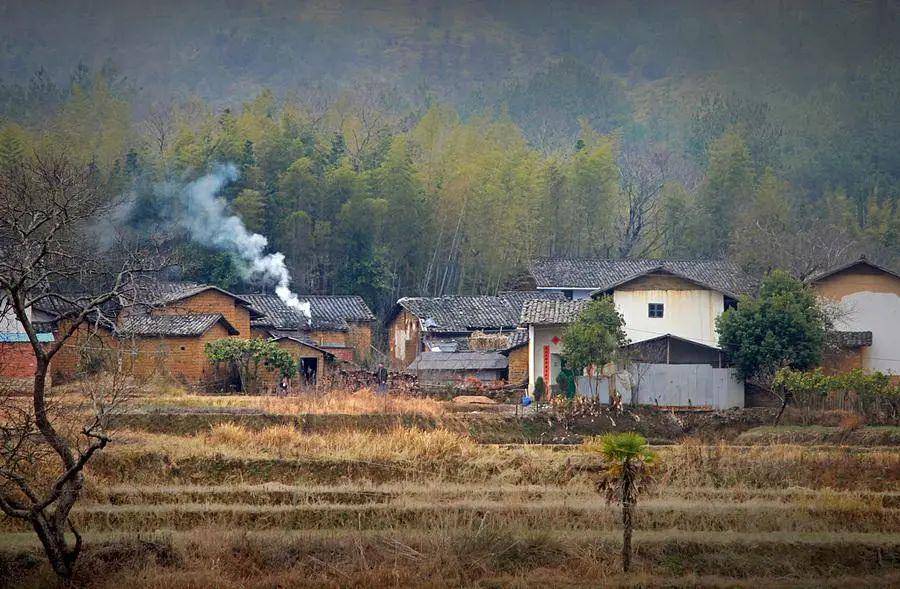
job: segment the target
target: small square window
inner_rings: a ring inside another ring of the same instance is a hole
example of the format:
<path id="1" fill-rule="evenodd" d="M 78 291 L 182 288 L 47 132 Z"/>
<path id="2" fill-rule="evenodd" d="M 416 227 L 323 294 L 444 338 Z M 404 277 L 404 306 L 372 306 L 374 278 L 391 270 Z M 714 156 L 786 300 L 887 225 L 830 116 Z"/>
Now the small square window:
<path id="1" fill-rule="evenodd" d="M 664 305 L 661 303 L 648 303 L 648 317 L 653 318 L 662 318 L 664 315 Z"/>

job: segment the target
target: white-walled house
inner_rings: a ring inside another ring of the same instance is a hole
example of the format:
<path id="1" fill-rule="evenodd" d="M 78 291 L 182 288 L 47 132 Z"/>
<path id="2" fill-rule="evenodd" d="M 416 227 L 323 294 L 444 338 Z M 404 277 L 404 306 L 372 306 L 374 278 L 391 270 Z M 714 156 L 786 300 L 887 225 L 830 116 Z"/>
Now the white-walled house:
<path id="1" fill-rule="evenodd" d="M 685 365 L 705 365 L 688 359 L 719 348 L 715 326 L 716 318 L 728 308 L 735 305 L 738 297 L 753 290 L 753 281 L 731 263 L 719 261 L 543 259 L 533 261 L 530 268 L 537 290 L 562 292 L 567 301 L 529 301 L 523 308 L 521 324 L 529 330 L 529 390 L 533 391 L 536 378 L 541 376 L 548 385 L 554 384 L 562 367 L 562 339 L 567 324 L 575 320 L 591 297 L 611 296 L 617 309 L 623 316 L 626 334 L 632 343 L 655 340 L 676 341 L 681 349 L 697 348 L 685 354 L 684 362 L 674 357 L 663 364 L 683 365 L 672 372 L 685 372 Z M 702 371 L 724 371 L 713 363 L 703 366 Z M 729 381 L 727 387 L 732 393 L 739 384 Z M 723 374 L 710 372 L 709 378 L 725 378 Z"/>
<path id="2" fill-rule="evenodd" d="M 900 274 L 890 269 L 861 258 L 854 261 L 828 270 L 812 277 L 808 281 L 818 296 L 839 303 L 840 315 L 835 322 L 836 338 L 841 350 L 829 355 L 823 363 L 826 369 L 837 371 L 859 368 L 869 371 L 878 371 L 900 378 Z"/>
<path id="3" fill-rule="evenodd" d="M 716 346 L 718 338 L 715 328 L 715 320 L 725 309 L 735 305 L 738 296 L 751 292 L 754 287 L 752 280 L 735 265 L 725 261 L 696 261 L 641 259 L 633 260 L 578 259 L 538 259 L 531 262 L 530 271 L 537 289 L 561 292 L 569 300 L 576 301 L 603 295 L 612 296 L 617 310 L 624 316 L 626 333 L 633 343 L 669 334 L 709 346 Z"/>

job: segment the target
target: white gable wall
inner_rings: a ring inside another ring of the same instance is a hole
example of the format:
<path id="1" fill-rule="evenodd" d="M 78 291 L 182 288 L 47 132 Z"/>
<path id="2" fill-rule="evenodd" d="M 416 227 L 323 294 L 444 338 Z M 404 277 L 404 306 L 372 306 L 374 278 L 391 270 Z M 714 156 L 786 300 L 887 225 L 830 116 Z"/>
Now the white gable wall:
<path id="1" fill-rule="evenodd" d="M 871 292 L 858 292 L 844 296 L 841 300 L 841 307 L 845 315 L 836 321 L 835 326 L 836 330 L 857 331 L 873 331 L 872 346 L 863 350 L 863 364 L 866 369 L 896 375 L 900 374 L 900 296 L 893 293 Z"/>
<path id="2" fill-rule="evenodd" d="M 715 320 L 724 310 L 724 298 L 722 293 L 704 289 L 668 290 L 614 290 L 613 297 L 616 308 L 624 317 L 626 334 L 632 342 L 642 341 L 666 334 L 670 334 L 710 346 L 716 346 L 718 341 L 715 326 Z M 649 303 L 662 303 L 664 307 L 663 318 L 651 318 L 648 313 Z"/>

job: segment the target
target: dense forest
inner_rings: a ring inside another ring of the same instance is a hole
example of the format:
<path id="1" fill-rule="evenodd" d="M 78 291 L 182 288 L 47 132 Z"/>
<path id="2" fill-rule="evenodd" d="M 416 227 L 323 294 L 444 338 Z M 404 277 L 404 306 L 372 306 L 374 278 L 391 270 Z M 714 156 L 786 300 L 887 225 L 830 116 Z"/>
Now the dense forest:
<path id="1" fill-rule="evenodd" d="M 179 235 L 166 219 L 179 187 L 223 163 L 234 163 L 240 174 L 222 193 L 230 210 L 284 254 L 299 292 L 362 294 L 380 312 L 400 295 L 492 292 L 515 285 L 532 256 L 731 258 L 757 276 L 777 266 L 801 277 L 860 253 L 894 267 L 900 255 L 900 5 L 890 0 L 766 2 L 395 2 L 389 9 L 365 2 L 33 2 L 22 0 L 0 6 L 0 167 L 40 154 L 57 153 L 97 166 L 124 200 L 123 227 L 167 236 L 186 277 L 244 289 L 241 263 L 227 253 Z"/>

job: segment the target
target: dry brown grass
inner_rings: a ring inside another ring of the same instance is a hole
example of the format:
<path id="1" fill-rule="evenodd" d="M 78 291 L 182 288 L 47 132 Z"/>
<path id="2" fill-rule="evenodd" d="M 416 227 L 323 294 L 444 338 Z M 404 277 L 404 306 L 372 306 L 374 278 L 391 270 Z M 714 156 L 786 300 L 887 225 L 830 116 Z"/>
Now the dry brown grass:
<path id="1" fill-rule="evenodd" d="M 279 415 L 367 415 L 371 414 L 392 415 L 415 415 L 434 418 L 442 416 L 445 412 L 445 403 L 429 398 L 393 394 L 385 396 L 377 395 L 370 388 L 357 391 L 334 390 L 322 393 L 303 393 L 287 397 L 231 395 L 200 395 L 182 394 L 149 396 L 143 400 L 142 406 L 156 408 L 248 409 Z"/>
<path id="2" fill-rule="evenodd" d="M 179 394 L 140 401 L 189 410 L 241 409 L 275 414 L 316 413 L 315 419 L 261 419 L 253 425 L 219 421 L 186 431 L 166 421 L 174 412 L 159 414 L 160 432 L 125 429 L 91 466 L 84 501 L 72 515 L 85 533 L 89 549 L 81 563 L 79 583 L 88 589 L 121 587 L 179 589 L 213 587 L 250 589 L 278 587 L 617 587 L 778 587 L 897 586 L 900 557 L 900 453 L 891 448 L 775 444 L 740 446 L 692 441 L 656 448 L 660 456 L 659 484 L 637 504 L 635 573 L 624 577 L 619 571 L 620 512 L 597 497 L 592 482 L 601 461 L 589 446 L 479 445 L 467 434 L 440 428 L 455 416 L 445 415 L 418 428 L 395 425 L 422 421 L 401 419 L 397 415 L 442 416 L 439 402 L 396 398 L 392 408 L 376 407 L 385 400 L 368 393 L 327 398 L 213 397 Z M 37 548 L 32 533 L 0 521 L 0 586 L 46 587 L 52 578 L 40 562 L 21 555 Z M 378 432 L 347 424 L 377 418 L 386 411 L 393 415 Z M 330 421 L 329 411 L 364 416 Z"/>
<path id="3" fill-rule="evenodd" d="M 255 532 L 201 528 L 189 532 L 154 534 L 135 539 L 120 536 L 92 537 L 92 548 L 82 562 L 78 577 L 83 587 L 107 589 L 112 587 L 180 589 L 210 587 L 259 588 L 286 587 L 670 587 L 724 586 L 731 587 L 846 587 L 850 586 L 889 587 L 899 578 L 889 559 L 897 557 L 887 537 L 857 543 L 852 535 L 807 537 L 772 534 L 736 534 L 726 538 L 716 534 L 667 531 L 636 533 L 635 572 L 626 576 L 618 573 L 618 534 L 549 533 L 516 527 L 499 527 L 476 522 L 473 527 L 438 530 L 425 533 L 394 531 L 361 531 L 351 534 L 286 530 Z M 40 586 L 40 573 L 31 575 L 21 586 Z M 871 559 L 881 553 L 881 564 Z"/>

